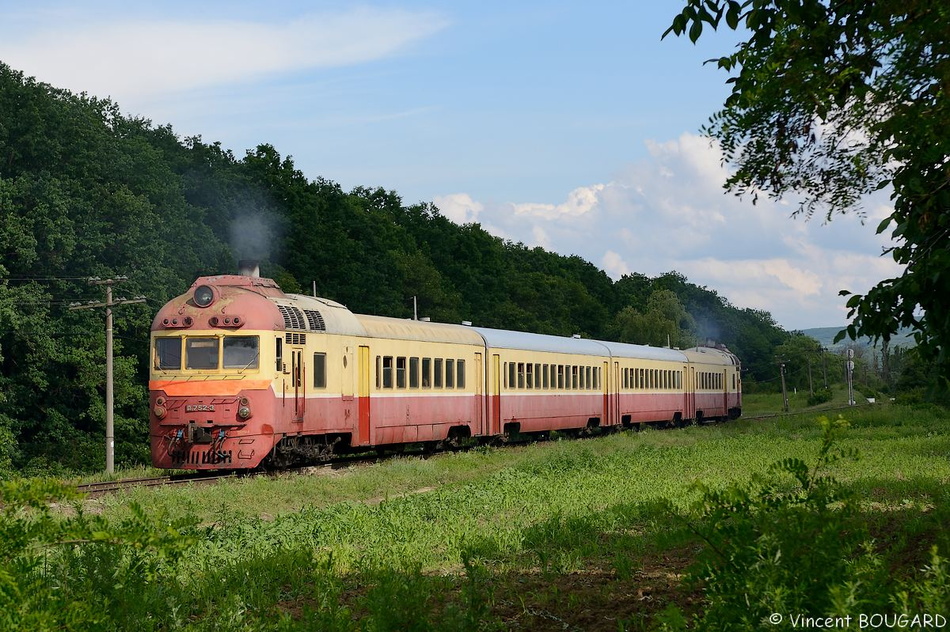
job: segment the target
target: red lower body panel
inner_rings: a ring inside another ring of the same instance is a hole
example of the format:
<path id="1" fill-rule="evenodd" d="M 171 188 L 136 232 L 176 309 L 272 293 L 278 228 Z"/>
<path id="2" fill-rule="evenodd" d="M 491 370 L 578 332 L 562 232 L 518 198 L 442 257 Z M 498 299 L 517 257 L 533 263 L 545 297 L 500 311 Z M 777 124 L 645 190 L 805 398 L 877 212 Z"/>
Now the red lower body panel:
<path id="1" fill-rule="evenodd" d="M 152 462 L 155 467 L 181 469 L 243 469 L 257 467 L 283 438 L 328 436 L 345 439 L 353 446 L 372 446 L 446 440 L 453 429 L 467 429 L 463 434 L 474 437 L 504 433 L 506 424 L 517 424 L 521 433 L 585 428 L 594 420 L 600 426 L 673 420 L 678 416 L 686 417 L 684 393 L 627 393 L 605 396 L 604 392 L 534 393 L 509 393 L 487 397 L 472 393 L 378 394 L 368 397 L 330 395 L 304 398 L 281 397 L 270 388 L 239 390 L 230 387 L 225 395 L 194 395 L 195 383 L 187 383 L 188 391 L 177 395 L 174 386 L 164 386 L 151 392 L 152 411 L 150 429 Z M 723 417 L 742 406 L 740 394 L 696 393 L 695 408 L 704 418 Z M 245 418 L 239 413 L 245 405 L 251 411 Z M 205 390 L 214 390 L 214 383 L 204 382 Z"/>

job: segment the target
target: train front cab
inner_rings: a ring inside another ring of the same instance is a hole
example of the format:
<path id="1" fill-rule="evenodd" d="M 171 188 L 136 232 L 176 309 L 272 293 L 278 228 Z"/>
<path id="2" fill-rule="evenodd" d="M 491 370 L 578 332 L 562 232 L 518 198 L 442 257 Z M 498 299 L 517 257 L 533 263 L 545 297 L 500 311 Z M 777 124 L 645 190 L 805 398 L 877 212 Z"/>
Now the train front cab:
<path id="1" fill-rule="evenodd" d="M 264 416 L 274 405 L 270 374 L 261 367 L 269 358 L 260 341 L 271 339 L 272 331 L 243 331 L 239 334 L 197 329 L 186 333 L 164 333 L 153 337 L 150 388 L 150 436 L 153 466 L 165 468 L 201 469 L 221 469 L 255 467 L 273 446 L 273 434 L 262 429 L 254 418 Z"/>
<path id="2" fill-rule="evenodd" d="M 153 466 L 165 468 L 218 469 L 254 467 L 273 447 L 273 435 L 261 421 L 268 418 L 274 406 L 273 377 L 274 356 L 270 344 L 279 315 L 270 298 L 283 294 L 272 280 L 243 275 L 223 275 L 199 278 L 186 293 L 171 300 L 161 308 L 152 322 L 150 380 L 150 439 Z"/>

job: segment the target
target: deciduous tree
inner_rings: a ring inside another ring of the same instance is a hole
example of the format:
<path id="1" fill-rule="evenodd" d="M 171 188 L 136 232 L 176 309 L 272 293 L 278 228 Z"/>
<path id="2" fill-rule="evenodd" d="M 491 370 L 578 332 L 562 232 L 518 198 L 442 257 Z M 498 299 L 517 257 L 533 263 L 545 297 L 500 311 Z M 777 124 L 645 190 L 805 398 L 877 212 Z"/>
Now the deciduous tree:
<path id="1" fill-rule="evenodd" d="M 914 327 L 920 349 L 948 369 L 950 362 L 950 254 L 950 104 L 950 4 L 928 0 L 839 0 L 688 0 L 665 34 L 686 35 L 695 42 L 706 28 L 724 25 L 747 35 L 734 52 L 711 61 L 729 72 L 732 90 L 721 111 L 713 115 L 704 131 L 721 143 L 725 160 L 736 168 L 726 186 L 738 194 L 781 196 L 792 193 L 803 196 L 798 213 L 808 217 L 820 209 L 826 220 L 839 213 L 858 210 L 865 194 L 888 187 L 892 190 L 893 213 L 878 226 L 878 233 L 890 230 L 896 245 L 888 251 L 904 270 L 900 277 L 882 280 L 864 295 L 852 295 L 847 302 L 853 320 L 845 332 L 853 338 L 864 335 L 887 340 L 901 327 Z"/>

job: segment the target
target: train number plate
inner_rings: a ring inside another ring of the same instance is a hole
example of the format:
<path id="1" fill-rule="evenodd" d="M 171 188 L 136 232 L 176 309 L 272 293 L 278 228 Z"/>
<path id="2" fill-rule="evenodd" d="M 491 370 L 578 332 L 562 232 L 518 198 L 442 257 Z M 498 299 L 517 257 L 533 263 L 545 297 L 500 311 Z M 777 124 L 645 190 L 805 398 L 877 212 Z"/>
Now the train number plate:
<path id="1" fill-rule="evenodd" d="M 215 409 L 213 404 L 195 404 L 193 405 L 186 405 L 185 409 L 187 413 L 188 412 L 214 412 Z"/>

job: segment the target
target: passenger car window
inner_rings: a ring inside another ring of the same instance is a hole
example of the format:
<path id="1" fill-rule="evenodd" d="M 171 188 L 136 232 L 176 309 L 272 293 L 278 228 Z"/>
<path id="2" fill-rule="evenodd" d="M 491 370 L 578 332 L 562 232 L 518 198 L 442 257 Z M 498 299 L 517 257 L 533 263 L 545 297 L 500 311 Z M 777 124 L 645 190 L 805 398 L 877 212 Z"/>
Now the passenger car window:
<path id="1" fill-rule="evenodd" d="M 325 388 L 327 384 L 326 377 L 326 354 L 322 353 L 314 353 L 313 360 L 313 384 L 314 388 Z"/>

